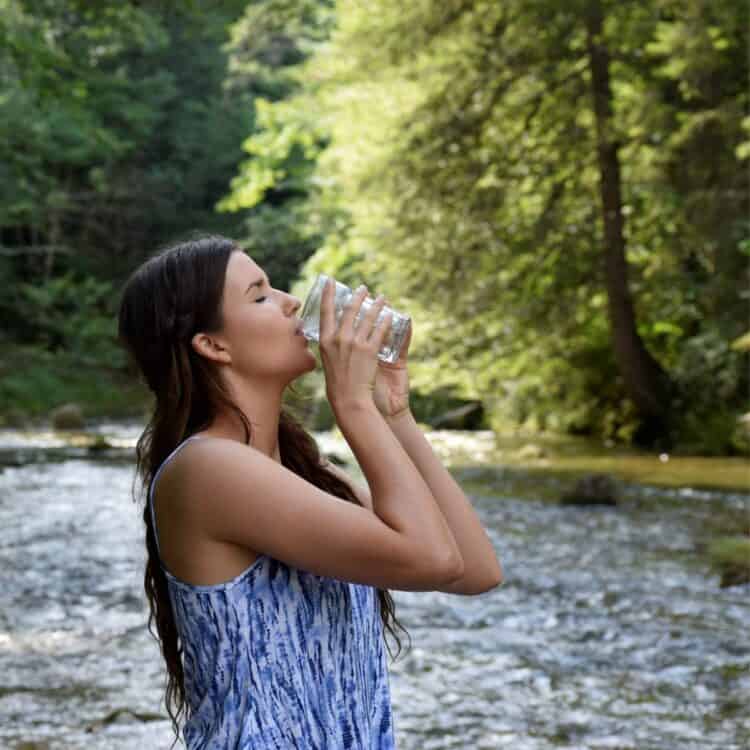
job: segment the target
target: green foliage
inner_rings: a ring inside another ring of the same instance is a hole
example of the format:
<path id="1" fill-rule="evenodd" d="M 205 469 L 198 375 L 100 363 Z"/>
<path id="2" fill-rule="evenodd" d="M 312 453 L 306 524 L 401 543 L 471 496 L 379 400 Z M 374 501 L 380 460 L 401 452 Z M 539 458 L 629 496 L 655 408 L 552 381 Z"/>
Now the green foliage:
<path id="1" fill-rule="evenodd" d="M 37 285 L 22 284 L 18 310 L 25 324 L 29 337 L 50 352 L 64 351 L 73 359 L 90 366 L 121 368 L 125 365 L 125 358 L 121 348 L 116 344 L 116 327 L 115 312 L 111 303 L 114 295 L 112 282 L 98 281 L 91 277 L 76 279 L 72 272 Z"/>
<path id="2" fill-rule="evenodd" d="M 482 399 L 494 425 L 517 424 L 629 442 L 640 419 L 613 353 L 611 307 L 604 269 L 597 122 L 592 101 L 586 15 L 599 4 L 605 17 L 601 42 L 608 49 L 613 116 L 606 135 L 618 145 L 628 280 L 639 338 L 676 384 L 675 408 L 681 450 L 714 453 L 739 451 L 736 415 L 750 411 L 750 353 L 746 346 L 750 269 L 748 67 L 748 6 L 733 0 L 534 1 L 436 0 L 406 4 L 392 0 L 266 0 L 162 4 L 21 0 L 0 0 L 0 263 L 2 343 L 24 342 L 40 364 L 52 357 L 99 366 L 124 367 L 112 343 L 116 290 L 125 275 L 155 247 L 195 228 L 235 235 L 278 286 L 303 296 L 316 274 L 323 270 L 350 284 L 365 282 L 415 319 L 410 369 L 414 390 Z M 7 369 L 0 377 L 0 392 L 18 398 L 24 382 Z M 53 387 L 40 375 L 32 386 L 45 393 Z"/>
<path id="3" fill-rule="evenodd" d="M 52 233 L 52 225 L 92 196 L 75 194 L 83 187 L 81 177 L 96 164 L 106 165 L 131 155 L 136 145 L 156 123 L 156 111 L 146 103 L 161 98 L 170 81 L 158 70 L 132 81 L 122 66 L 124 49 L 134 56 L 158 53 L 165 45 L 165 35 L 150 15 L 132 5 L 117 3 L 39 3 L 5 0 L 0 5 L 0 69 L 4 86 L 0 102 L 0 161 L 3 165 L 1 176 L 0 226 L 29 225 L 40 233 Z"/>
<path id="4" fill-rule="evenodd" d="M 750 581 L 750 539 L 746 536 L 733 536 L 731 537 L 721 537 L 711 542 L 708 547 L 707 554 L 711 564 L 721 576 L 721 587 L 746 584 Z"/>
<path id="5" fill-rule="evenodd" d="M 590 98 L 584 3 L 522 2 L 429 2 L 409 5 L 383 0 L 374 3 L 340 2 L 333 40 L 305 63 L 301 75 L 306 111 L 329 125 L 331 142 L 318 159 L 316 175 L 330 217 L 323 246 L 306 262 L 302 287 L 320 270 L 367 282 L 415 317 L 413 382 L 417 388 L 454 387 L 462 396 L 482 398 L 500 424 L 510 418 L 544 427 L 629 440 L 639 422 L 613 357 L 608 302 L 604 281 L 595 121 Z M 629 284 L 641 340 L 677 383 L 677 409 L 695 415 L 736 412 L 748 403 L 748 357 L 728 347 L 746 328 L 746 297 L 735 293 L 748 285 L 746 202 L 749 174 L 735 159 L 748 137 L 740 116 L 747 108 L 747 8 L 729 0 L 711 4 L 696 0 L 665 0 L 656 4 L 603 2 L 606 44 L 610 50 L 614 136 L 620 145 Z M 715 433 L 701 442 L 685 420 L 676 437 L 697 450 L 726 451 L 731 434 L 729 417 L 714 420 Z"/>
<path id="6" fill-rule="evenodd" d="M 82 404 L 86 417 L 134 417 L 143 418 L 149 398 L 146 389 L 132 378 L 112 369 L 102 367 L 99 362 L 88 362 L 63 350 L 52 353 L 35 346 L 6 345 L 0 364 L 0 426 L 24 426 L 28 421 L 47 417 L 52 409 L 65 403 L 74 402 Z"/>
<path id="7" fill-rule="evenodd" d="M 126 274 L 159 245 L 193 229 L 234 233 L 242 217 L 215 214 L 214 204 L 225 190 L 241 152 L 240 145 L 252 123 L 248 106 L 252 94 L 224 91 L 227 26 L 243 12 L 246 2 L 145 4 L 112 2 L 0 0 L 0 281 L 5 291 L 0 304 L 1 337 L 6 348 L 20 342 L 29 354 L 23 376 L 5 369 L 0 378 L 0 392 L 34 412 L 50 402 L 53 391 L 85 390 L 80 372 L 105 385 L 112 380 L 114 370 L 124 368 L 124 358 L 114 339 L 117 290 Z"/>
<path id="8" fill-rule="evenodd" d="M 218 211 L 229 212 L 245 211 L 247 216 L 241 241 L 254 260 L 265 268 L 277 287 L 290 289 L 301 265 L 321 243 L 327 230 L 313 199 L 318 189 L 312 177 L 317 160 L 328 141 L 327 132 L 318 122 L 309 92 L 301 92 L 298 77 L 299 66 L 328 37 L 333 19 L 331 3 L 315 1 L 266 0 L 249 4 L 243 17 L 232 26 L 228 86 L 231 91 L 250 87 L 264 93 L 254 99 L 254 129 L 242 145 L 247 156 L 231 183 L 231 190 L 217 205 Z"/>
<path id="9" fill-rule="evenodd" d="M 723 537 L 714 541 L 710 546 L 710 553 L 716 562 L 726 564 L 732 563 L 745 565 L 750 575 L 750 538 L 739 536 L 733 537 Z"/>
<path id="10" fill-rule="evenodd" d="M 18 274 L 53 275 L 69 254 L 94 274 L 107 278 L 120 277 L 157 245 L 189 229 L 230 230 L 239 223 L 214 214 L 213 205 L 225 189 L 240 153 L 240 144 L 251 122 L 247 114 L 247 98 L 239 93 L 229 98 L 222 88 L 227 60 L 220 48 L 227 35 L 226 25 L 239 15 L 245 3 L 173 3 L 166 6 L 105 2 L 92 4 L 72 0 L 56 3 L 3 0 L 0 11 L 0 74 L 3 84 L 0 100 L 0 243 L 20 256 Z"/>
<path id="11" fill-rule="evenodd" d="M 314 236 L 308 236 L 300 230 L 307 217 L 307 205 L 303 199 L 286 202 L 284 209 L 278 209 L 266 204 L 261 205 L 251 211 L 247 217 L 241 239 L 242 245 L 255 261 L 264 268 L 275 286 L 282 289 L 290 289 L 301 265 L 312 253 L 321 238 Z"/>

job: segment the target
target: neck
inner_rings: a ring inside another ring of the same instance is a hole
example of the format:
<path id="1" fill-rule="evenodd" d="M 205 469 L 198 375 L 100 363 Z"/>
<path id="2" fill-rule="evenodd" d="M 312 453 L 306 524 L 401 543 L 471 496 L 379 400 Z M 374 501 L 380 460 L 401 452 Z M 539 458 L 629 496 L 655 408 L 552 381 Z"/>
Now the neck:
<path id="1" fill-rule="evenodd" d="M 273 383 L 231 383 L 230 392 L 235 403 L 242 410 L 249 420 L 251 428 L 250 445 L 279 463 L 281 462 L 278 441 L 278 431 L 282 401 L 283 390 L 277 381 Z M 231 411 L 222 411 L 203 434 L 244 441 L 244 431 L 242 422 L 237 414 Z"/>

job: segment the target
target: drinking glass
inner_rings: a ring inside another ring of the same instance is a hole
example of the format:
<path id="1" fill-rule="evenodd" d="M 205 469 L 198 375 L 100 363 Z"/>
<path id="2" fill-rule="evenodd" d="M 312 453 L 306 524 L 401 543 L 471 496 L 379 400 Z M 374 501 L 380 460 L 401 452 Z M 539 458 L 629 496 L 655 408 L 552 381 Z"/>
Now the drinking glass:
<path id="1" fill-rule="evenodd" d="M 380 325 L 384 316 L 389 311 L 392 315 L 391 327 L 377 355 L 383 362 L 394 363 L 399 357 L 411 320 L 410 316 L 392 309 L 387 305 L 383 305 L 377 319 L 376 325 Z M 302 333 L 308 340 L 319 342 L 320 326 L 320 307 L 324 288 L 329 276 L 321 273 L 317 277 L 306 298 L 301 315 Z M 355 294 L 351 288 L 334 279 L 335 289 L 334 300 L 335 320 L 337 327 L 346 305 Z M 355 330 L 358 323 L 375 301 L 368 295 L 363 301 L 354 323 Z"/>

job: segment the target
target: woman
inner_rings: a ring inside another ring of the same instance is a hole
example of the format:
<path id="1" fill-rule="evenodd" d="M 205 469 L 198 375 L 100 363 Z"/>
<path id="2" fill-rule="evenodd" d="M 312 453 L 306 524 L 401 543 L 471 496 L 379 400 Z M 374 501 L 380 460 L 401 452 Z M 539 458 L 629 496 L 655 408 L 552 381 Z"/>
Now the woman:
<path id="1" fill-rule="evenodd" d="M 144 517 L 148 555 L 144 585 L 168 671 L 166 703 L 178 741 L 180 712 L 185 711 L 183 734 L 188 750 L 229 748 L 278 749 L 346 748 L 381 750 L 395 748 L 383 630 L 397 624 L 388 588 L 422 591 L 445 588 L 464 579 L 464 554 L 429 488 L 397 436 L 396 423 L 416 425 L 409 411 L 405 353 L 392 368 L 379 363 L 376 355 L 389 329 L 390 315 L 377 327 L 373 324 L 384 303 L 380 296 L 355 329 L 354 320 L 367 291 L 360 288 L 336 328 L 331 284 L 325 289 L 321 306 L 320 351 L 332 410 L 366 477 L 369 489 L 351 482 L 345 472 L 322 459 L 313 438 L 282 407 L 282 393 L 295 378 L 316 368 L 316 360 L 298 329 L 299 299 L 272 287 L 260 268 L 230 239 L 211 237 L 174 246 L 142 264 L 125 285 L 119 316 L 119 334 L 156 398 L 153 415 L 137 446 L 138 469 L 146 495 Z M 459 534 L 476 547 L 479 533 L 482 566 L 464 593 L 486 590 L 501 581 L 500 567 L 468 503 L 460 511 Z"/>

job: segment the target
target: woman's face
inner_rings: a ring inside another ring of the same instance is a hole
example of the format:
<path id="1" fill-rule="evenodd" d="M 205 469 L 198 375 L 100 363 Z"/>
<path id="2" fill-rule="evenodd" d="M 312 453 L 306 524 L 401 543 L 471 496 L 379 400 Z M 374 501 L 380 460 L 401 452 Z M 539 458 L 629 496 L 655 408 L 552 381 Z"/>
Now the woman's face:
<path id="1" fill-rule="evenodd" d="M 232 370 L 243 376 L 254 378 L 277 380 L 281 377 L 289 381 L 303 373 L 315 369 L 316 361 L 305 337 L 297 333 L 298 312 L 302 304 L 298 298 L 272 287 L 262 269 L 242 251 L 231 253 L 226 272 L 222 305 L 223 327 L 219 335 L 230 354 Z"/>

